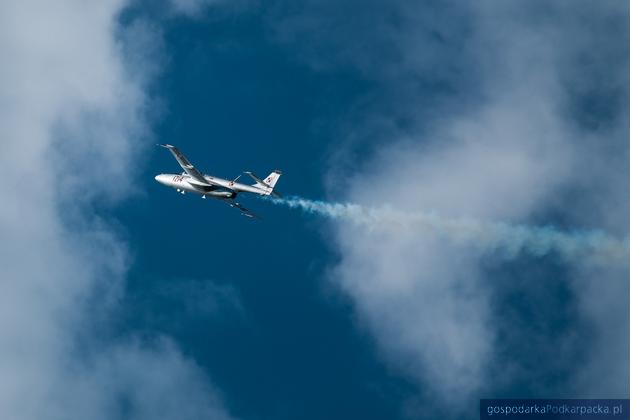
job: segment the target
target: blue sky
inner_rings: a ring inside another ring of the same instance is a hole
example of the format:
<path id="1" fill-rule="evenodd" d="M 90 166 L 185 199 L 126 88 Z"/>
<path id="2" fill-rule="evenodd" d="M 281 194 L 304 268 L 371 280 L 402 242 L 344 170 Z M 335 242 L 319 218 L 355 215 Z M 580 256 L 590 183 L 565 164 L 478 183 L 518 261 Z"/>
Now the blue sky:
<path id="1" fill-rule="evenodd" d="M 236 416 L 246 418 L 353 418 L 390 418 L 398 415 L 398 404 L 409 391 L 410 385 L 393 375 L 379 362 L 369 336 L 354 325 L 351 304 L 327 282 L 327 270 L 337 257 L 327 245 L 329 233 L 320 230 L 322 220 L 306 220 L 303 216 L 252 198 L 243 198 L 244 203 L 264 218 L 254 224 L 218 202 L 206 202 L 190 196 L 182 197 L 152 181 L 153 173 L 179 171 L 177 164 L 163 149 L 154 148 L 144 174 L 146 194 L 131 200 L 116 212 L 133 246 L 134 262 L 130 273 L 124 329 L 167 333 L 210 374 Z M 164 27 L 164 42 L 169 64 L 156 86 L 156 92 L 168 105 L 155 133 L 156 140 L 177 144 L 202 171 L 230 178 L 249 168 L 262 175 L 276 167 L 285 171 L 278 189 L 284 193 L 323 197 L 322 170 L 336 144 L 330 127 L 337 124 L 338 115 L 369 90 L 366 81 L 340 72 L 318 74 L 271 40 L 262 15 L 250 13 L 226 19 L 177 20 Z"/>
<path id="2" fill-rule="evenodd" d="M 629 377 L 628 246 L 628 127 L 630 8 L 618 2 L 491 1 L 465 2 L 224 0 L 104 1 L 98 5 L 31 0 L 1 6 L 0 49 L 8 59 L 0 75 L 0 120 L 7 133 L 0 190 L 7 199 L 0 211 L 0 279 L 3 283 L 0 364 L 0 417 L 27 419 L 378 419 L 478 418 L 478 398 L 625 397 Z M 277 168 L 284 172 L 276 188 L 286 196 L 308 199 L 294 208 L 251 197 L 241 198 L 244 205 L 263 217 L 253 222 L 222 203 L 179 194 L 153 181 L 156 174 L 180 172 L 172 156 L 154 143 L 174 143 L 203 172 L 230 179 L 249 169 L 262 176 Z M 355 207 L 330 207 L 339 201 Z"/>

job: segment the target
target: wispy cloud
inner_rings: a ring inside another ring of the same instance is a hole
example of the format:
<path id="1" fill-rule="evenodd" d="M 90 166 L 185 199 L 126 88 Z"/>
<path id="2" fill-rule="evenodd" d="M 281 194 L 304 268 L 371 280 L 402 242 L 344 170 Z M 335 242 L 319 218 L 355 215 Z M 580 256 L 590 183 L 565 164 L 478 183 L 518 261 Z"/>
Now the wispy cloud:
<path id="1" fill-rule="evenodd" d="M 226 0 L 169 0 L 169 3 L 175 13 L 184 15 L 189 16 L 195 16 L 201 13 L 205 7 L 225 1 Z"/>
<path id="2" fill-rule="evenodd" d="M 336 152 L 327 178 L 332 196 L 357 205 L 289 200 L 284 203 L 333 217 L 332 225 L 340 260 L 330 276 L 353 301 L 360 318 L 376 338 L 385 361 L 419 385 L 420 405 L 453 414 L 463 407 L 472 408 L 478 395 L 507 395 L 516 388 L 561 395 L 602 395 L 597 389 L 619 394 L 630 375 L 624 352 L 630 351 L 626 325 L 630 313 L 620 297 L 627 295 L 627 243 L 629 199 L 627 129 L 629 8 L 622 3 L 580 1 L 575 3 L 527 1 L 429 2 L 390 2 L 384 9 L 357 7 L 355 18 L 349 25 L 337 25 L 334 2 L 306 2 L 299 11 L 280 20 L 279 39 L 299 49 L 307 62 L 320 71 L 352 68 L 378 87 L 343 123 L 343 133 L 350 145 Z M 541 265 L 520 265 L 517 274 L 508 261 L 498 275 L 487 268 L 486 250 L 495 250 L 517 260 L 548 252 L 562 256 L 555 271 Z M 539 298 L 552 279 L 568 290 L 561 298 L 549 298 L 545 304 L 573 315 L 564 326 L 553 329 Z M 542 356 L 561 352 L 562 360 L 582 362 L 580 374 L 554 370 L 558 363 Z M 508 318 L 503 311 L 507 289 L 519 295 L 518 303 L 528 309 Z M 588 336 L 596 326 L 595 341 L 574 347 L 575 337 Z M 527 287 L 511 287 L 509 279 L 528 277 Z M 557 229 L 532 227 L 554 222 L 569 228 Z M 606 256 L 595 267 L 586 255 Z M 560 380 L 552 384 L 542 380 L 552 372 Z M 599 227 L 615 235 L 595 233 Z"/>
<path id="3" fill-rule="evenodd" d="M 0 71 L 0 122 L 3 128 L 3 152 L 0 157 L 2 180 L 0 192 L 4 198 L 0 214 L 0 277 L 3 291 L 0 297 L 0 417 L 10 419 L 136 419 L 229 418 L 215 391 L 201 371 L 166 338 L 141 339 L 117 337 L 111 333 L 109 321 L 119 299 L 129 262 L 125 244 L 116 234 L 109 222 L 92 211 L 94 204 L 121 200 L 133 190 L 129 175 L 137 172 L 137 153 L 146 134 L 149 99 L 144 91 L 159 66 L 159 31 L 146 23 L 136 22 L 124 27 L 117 22 L 125 1 L 80 2 L 69 0 L 52 2 L 29 0 L 17 2 L 3 2 L 0 6 L 0 53 L 4 59 Z"/>
<path id="4" fill-rule="evenodd" d="M 200 18 L 204 16 L 208 13 L 217 12 L 224 12 L 233 9 L 241 10 L 242 6 L 247 6 L 255 3 L 250 0 L 167 0 L 168 10 L 171 17 L 176 16 L 183 16 L 187 18 Z"/>

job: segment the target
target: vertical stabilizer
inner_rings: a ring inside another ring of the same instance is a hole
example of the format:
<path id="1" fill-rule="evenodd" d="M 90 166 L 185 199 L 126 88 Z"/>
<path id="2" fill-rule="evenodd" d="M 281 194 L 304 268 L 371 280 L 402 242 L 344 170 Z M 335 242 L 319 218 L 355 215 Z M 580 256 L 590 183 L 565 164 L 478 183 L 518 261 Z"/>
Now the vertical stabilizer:
<path id="1" fill-rule="evenodd" d="M 278 180 L 282 173 L 279 170 L 275 170 L 267 176 L 264 180 L 264 184 L 265 184 L 273 189 Z"/>
<path id="2" fill-rule="evenodd" d="M 282 172 L 278 170 L 275 170 L 267 176 L 264 180 L 259 178 L 253 173 L 248 171 L 243 172 L 257 182 L 251 186 L 256 187 L 264 191 L 261 195 L 272 195 L 278 197 L 280 195 L 274 192 L 274 188 Z"/>

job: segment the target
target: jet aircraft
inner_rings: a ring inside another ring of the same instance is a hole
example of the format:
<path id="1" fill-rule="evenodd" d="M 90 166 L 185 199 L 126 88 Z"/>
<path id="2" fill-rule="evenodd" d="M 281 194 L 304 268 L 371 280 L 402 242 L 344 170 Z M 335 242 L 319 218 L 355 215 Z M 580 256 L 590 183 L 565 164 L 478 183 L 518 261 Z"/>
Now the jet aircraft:
<path id="1" fill-rule="evenodd" d="M 180 174 L 161 174 L 156 176 L 155 180 L 162 184 L 175 189 L 182 194 L 189 192 L 199 194 L 203 198 L 210 197 L 221 201 L 238 210 L 245 216 L 252 218 L 258 218 L 255 214 L 243 207 L 240 203 L 236 202 L 237 195 L 242 192 L 247 192 L 265 196 L 271 196 L 279 197 L 278 193 L 274 192 L 274 188 L 281 174 L 280 170 L 275 170 L 262 180 L 250 171 L 243 172 L 253 179 L 256 183 L 249 185 L 236 182 L 243 175 L 240 175 L 233 180 L 228 180 L 204 174 L 197 170 L 177 148 L 169 144 L 157 144 L 171 152 L 184 171 Z"/>

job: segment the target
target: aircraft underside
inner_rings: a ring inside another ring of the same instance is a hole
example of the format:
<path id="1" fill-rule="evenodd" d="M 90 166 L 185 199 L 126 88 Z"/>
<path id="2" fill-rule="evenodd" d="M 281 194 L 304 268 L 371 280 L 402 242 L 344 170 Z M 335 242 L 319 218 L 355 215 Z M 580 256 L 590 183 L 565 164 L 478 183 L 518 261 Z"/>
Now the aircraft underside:
<path id="1" fill-rule="evenodd" d="M 191 191 L 199 194 L 216 198 L 234 198 L 237 196 L 237 192 L 226 190 L 219 187 L 213 186 L 195 186 L 191 185 Z"/>
<path id="2" fill-rule="evenodd" d="M 227 190 L 221 187 L 215 186 L 204 186 L 192 185 L 185 181 L 180 184 L 173 187 L 182 191 L 186 191 L 195 193 L 200 195 L 214 198 L 225 199 L 234 199 L 238 193 L 234 191 Z"/>

